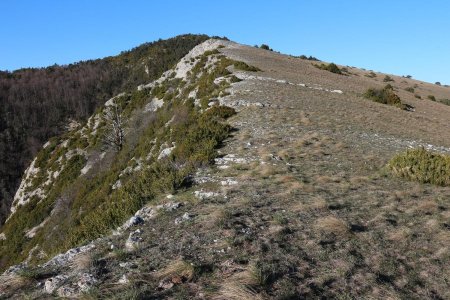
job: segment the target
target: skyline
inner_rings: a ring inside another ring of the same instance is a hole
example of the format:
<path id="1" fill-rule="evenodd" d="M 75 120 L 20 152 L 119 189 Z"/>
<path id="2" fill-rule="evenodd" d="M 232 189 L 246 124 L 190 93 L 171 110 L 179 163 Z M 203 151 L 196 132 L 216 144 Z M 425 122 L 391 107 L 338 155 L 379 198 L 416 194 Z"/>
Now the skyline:
<path id="1" fill-rule="evenodd" d="M 46 0 L 38 2 L 20 0 L 0 2 L 0 16 L 8 26 L 0 28 L 1 43 L 0 52 L 0 70 L 13 70 L 26 67 L 44 67 L 56 64 L 62 65 L 114 55 L 144 43 L 188 33 L 225 36 L 234 41 L 249 45 L 267 44 L 276 51 L 292 55 L 312 55 L 324 61 L 398 75 L 410 75 L 419 80 L 450 84 L 450 64 L 445 55 L 450 52 L 450 42 L 445 37 L 446 29 L 450 27 L 450 4 L 443 1 L 398 1 L 394 3 L 385 0 L 369 3 L 353 0 L 339 2 L 325 1 L 281 1 L 275 3 L 271 1 L 229 1 L 225 4 L 196 0 L 188 3 L 177 1 L 168 2 L 129 1 L 125 6 L 119 1 L 62 1 Z"/>

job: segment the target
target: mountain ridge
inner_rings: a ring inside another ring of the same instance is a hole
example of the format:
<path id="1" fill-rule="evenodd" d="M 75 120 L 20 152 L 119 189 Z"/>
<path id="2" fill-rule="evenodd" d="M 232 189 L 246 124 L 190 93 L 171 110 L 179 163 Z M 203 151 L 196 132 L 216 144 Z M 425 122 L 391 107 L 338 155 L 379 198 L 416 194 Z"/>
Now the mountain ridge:
<path id="1" fill-rule="evenodd" d="M 407 149 L 421 147 L 444 153 L 450 152 L 447 116 L 450 110 L 449 106 L 426 99 L 429 94 L 443 99 L 447 94 L 446 88 L 391 75 L 390 85 L 401 100 L 416 108 L 413 112 L 370 101 L 362 96 L 367 88 L 383 88 L 386 84 L 382 75 L 350 67 L 341 75 L 317 68 L 313 62 L 227 41 L 209 40 L 198 46 L 158 80 L 112 100 L 109 105 L 119 105 L 133 126 L 136 136 L 128 136 L 131 147 L 139 150 L 109 151 L 99 160 L 125 161 L 114 170 L 110 164 L 97 163 L 102 151 L 76 161 L 76 178 L 86 176 L 91 183 L 102 170 L 112 175 L 100 178 L 108 192 L 124 189 L 133 193 L 119 195 L 116 209 L 127 211 L 106 228 L 97 222 L 84 224 L 100 231 L 91 236 L 82 227 L 82 248 L 74 248 L 35 268 L 30 264 L 11 268 L 0 277 L 8 285 L 7 296 L 24 288 L 21 295 L 72 297 L 119 298 L 136 297 L 230 299 L 267 298 L 290 299 L 297 297 L 399 297 L 444 298 L 448 296 L 447 270 L 441 267 L 448 263 L 448 248 L 449 188 L 411 182 L 391 175 L 385 166 L 394 155 Z M 84 146 L 83 134 L 89 135 L 87 143 L 102 129 L 100 111 L 89 120 L 84 131 L 51 144 L 50 161 L 58 161 L 52 154 L 68 140 L 67 145 Z M 145 173 L 147 156 L 158 165 Z M 70 211 L 83 212 L 82 201 L 78 205 L 70 204 Z M 83 184 L 70 188 L 69 196 L 83 190 Z M 188 172 L 177 173 L 190 162 L 195 162 Z M 143 128 L 149 124 L 152 132 L 146 137 Z M 169 168 L 158 164 L 162 161 L 170 162 Z M 60 209 L 64 208 L 64 200 L 57 200 Z M 83 180 L 89 191 L 94 185 Z M 203 122 L 219 120 L 205 127 Z M 83 196 L 78 199 L 88 202 L 91 198 Z M 161 193 L 153 194 L 152 190 L 162 188 Z M 101 199 L 100 189 L 93 199 Z M 38 221 L 36 233 L 42 230 Z M 424 249 L 419 252 L 412 243 Z M 414 87 L 414 93 L 404 89 Z M 106 204 L 98 213 L 109 208 Z M 216 130 L 205 131 L 213 125 Z"/>

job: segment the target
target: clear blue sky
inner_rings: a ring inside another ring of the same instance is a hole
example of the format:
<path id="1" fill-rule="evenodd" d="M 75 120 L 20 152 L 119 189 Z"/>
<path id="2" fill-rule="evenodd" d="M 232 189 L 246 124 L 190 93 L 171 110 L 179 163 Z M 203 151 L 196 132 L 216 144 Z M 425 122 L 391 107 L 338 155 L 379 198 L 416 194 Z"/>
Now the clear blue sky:
<path id="1" fill-rule="evenodd" d="M 304 0 L 280 1 L 272 0 L 180 1 L 56 0 L 0 0 L 0 70 L 12 70 L 23 67 L 36 67 L 68 63 L 116 54 L 145 42 L 186 33 L 201 33 L 224 36 L 238 42 L 251 45 L 264 43 L 268 44 L 275 50 L 294 55 L 306 54 L 315 56 L 323 60 L 401 75 L 411 75 L 415 78 L 431 82 L 439 81 L 450 85 L 450 0 L 373 0 Z"/>

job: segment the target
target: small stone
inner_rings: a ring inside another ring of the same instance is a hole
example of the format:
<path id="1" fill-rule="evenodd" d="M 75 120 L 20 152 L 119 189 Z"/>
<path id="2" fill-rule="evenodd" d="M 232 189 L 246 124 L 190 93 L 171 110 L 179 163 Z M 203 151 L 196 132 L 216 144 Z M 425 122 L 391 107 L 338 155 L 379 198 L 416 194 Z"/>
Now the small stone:
<path id="1" fill-rule="evenodd" d="M 191 220 L 193 216 L 190 214 L 186 212 L 186 213 L 182 214 L 184 215 L 175 219 L 175 224 L 179 224 L 183 222 Z"/>
<path id="2" fill-rule="evenodd" d="M 92 275 L 88 273 L 83 273 L 80 278 L 80 279 L 77 283 L 77 284 L 83 292 L 87 291 L 97 282 L 96 278 Z"/>
<path id="3" fill-rule="evenodd" d="M 210 198 L 219 196 L 219 194 L 214 192 L 195 191 L 194 190 L 194 194 L 198 199 L 202 200 Z"/>
<path id="4" fill-rule="evenodd" d="M 174 285 L 174 283 L 169 279 L 165 279 L 161 281 L 160 280 L 158 287 L 159 288 L 164 290 L 172 288 Z"/>
<path id="5" fill-rule="evenodd" d="M 121 284 L 129 284 L 130 281 L 129 280 L 125 274 L 119 279 L 118 283 Z"/>
<path id="6" fill-rule="evenodd" d="M 68 277 L 65 275 L 58 275 L 56 276 L 51 278 L 45 281 L 44 287 L 44 291 L 47 293 L 51 294 L 52 293 L 66 281 Z"/>
<path id="7" fill-rule="evenodd" d="M 221 185 L 224 186 L 235 185 L 239 183 L 235 180 L 231 179 L 228 178 L 228 179 L 221 181 Z"/>
<path id="8" fill-rule="evenodd" d="M 137 247 L 142 240 L 141 236 L 140 238 L 141 231 L 142 230 L 138 229 L 135 231 L 130 233 L 128 238 L 125 243 L 125 246 L 126 250 L 131 251 L 137 248 Z"/>
<path id="9" fill-rule="evenodd" d="M 61 286 L 63 287 L 58 288 L 57 293 L 59 297 L 72 298 L 77 296 L 77 292 L 74 288 L 65 286 Z"/>
<path id="10" fill-rule="evenodd" d="M 165 210 L 169 212 L 173 211 L 181 207 L 183 204 L 179 202 L 170 202 L 165 204 L 161 207 Z"/>
<path id="11" fill-rule="evenodd" d="M 145 221 L 139 216 L 134 216 L 129 219 L 129 223 L 133 226 L 135 226 L 143 223 Z"/>

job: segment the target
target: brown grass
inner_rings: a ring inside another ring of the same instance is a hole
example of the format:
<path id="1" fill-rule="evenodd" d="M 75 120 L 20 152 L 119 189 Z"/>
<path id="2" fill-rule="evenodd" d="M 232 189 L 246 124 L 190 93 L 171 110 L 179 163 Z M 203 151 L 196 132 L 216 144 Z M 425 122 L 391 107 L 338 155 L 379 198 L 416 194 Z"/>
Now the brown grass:
<path id="1" fill-rule="evenodd" d="M 253 288 L 257 283 L 251 271 L 249 269 L 238 273 L 224 280 L 217 295 L 211 299 L 220 300 L 248 300 L 252 299 L 259 300 L 263 300 L 264 298 L 256 292 Z"/>
<path id="2" fill-rule="evenodd" d="M 348 236 L 349 232 L 349 229 L 347 225 L 342 220 L 337 218 L 333 216 L 329 216 L 321 218 L 320 218 L 316 220 L 315 227 L 320 231 L 327 234 L 333 234 L 337 237 L 343 237 Z"/>
<path id="3" fill-rule="evenodd" d="M 2 293 L 7 294 L 15 293 L 19 291 L 24 287 L 31 284 L 34 281 L 29 278 L 15 274 L 11 274 L 13 275 L 4 275 L 0 276 L 0 295 L 2 295 Z"/>
<path id="4" fill-rule="evenodd" d="M 319 175 L 315 177 L 315 182 L 321 185 L 324 185 L 332 183 L 340 183 L 342 179 L 338 176 L 337 176 Z"/>
<path id="5" fill-rule="evenodd" d="M 327 203 L 323 198 L 319 197 L 314 197 L 311 201 L 307 208 L 311 210 L 323 210 L 327 208 Z"/>
<path id="6" fill-rule="evenodd" d="M 438 206 L 436 202 L 432 200 L 428 200 L 421 203 L 419 205 L 416 209 L 417 212 L 423 214 L 433 214 L 437 212 L 438 210 Z"/>
<path id="7" fill-rule="evenodd" d="M 86 252 L 81 254 L 80 254 L 75 257 L 70 264 L 70 268 L 74 270 L 75 271 L 81 271 L 89 269 L 92 265 L 93 261 L 92 253 Z"/>
<path id="8" fill-rule="evenodd" d="M 262 164 L 258 166 L 258 167 L 255 171 L 256 174 L 263 178 L 268 178 L 275 175 L 280 173 L 280 171 L 278 167 L 270 163 L 265 163 L 267 164 Z"/>
<path id="9" fill-rule="evenodd" d="M 194 268 L 190 263 L 186 262 L 181 259 L 176 260 L 170 263 L 163 269 L 157 272 L 157 277 L 161 279 L 163 279 L 175 276 L 179 276 L 184 278 L 189 281 L 193 279 L 194 273 Z"/>
<path id="10" fill-rule="evenodd" d="M 387 234 L 387 239 L 391 241 L 400 242 L 407 240 L 408 236 L 409 236 L 411 231 L 410 229 L 405 227 L 402 227 L 388 233 Z"/>

